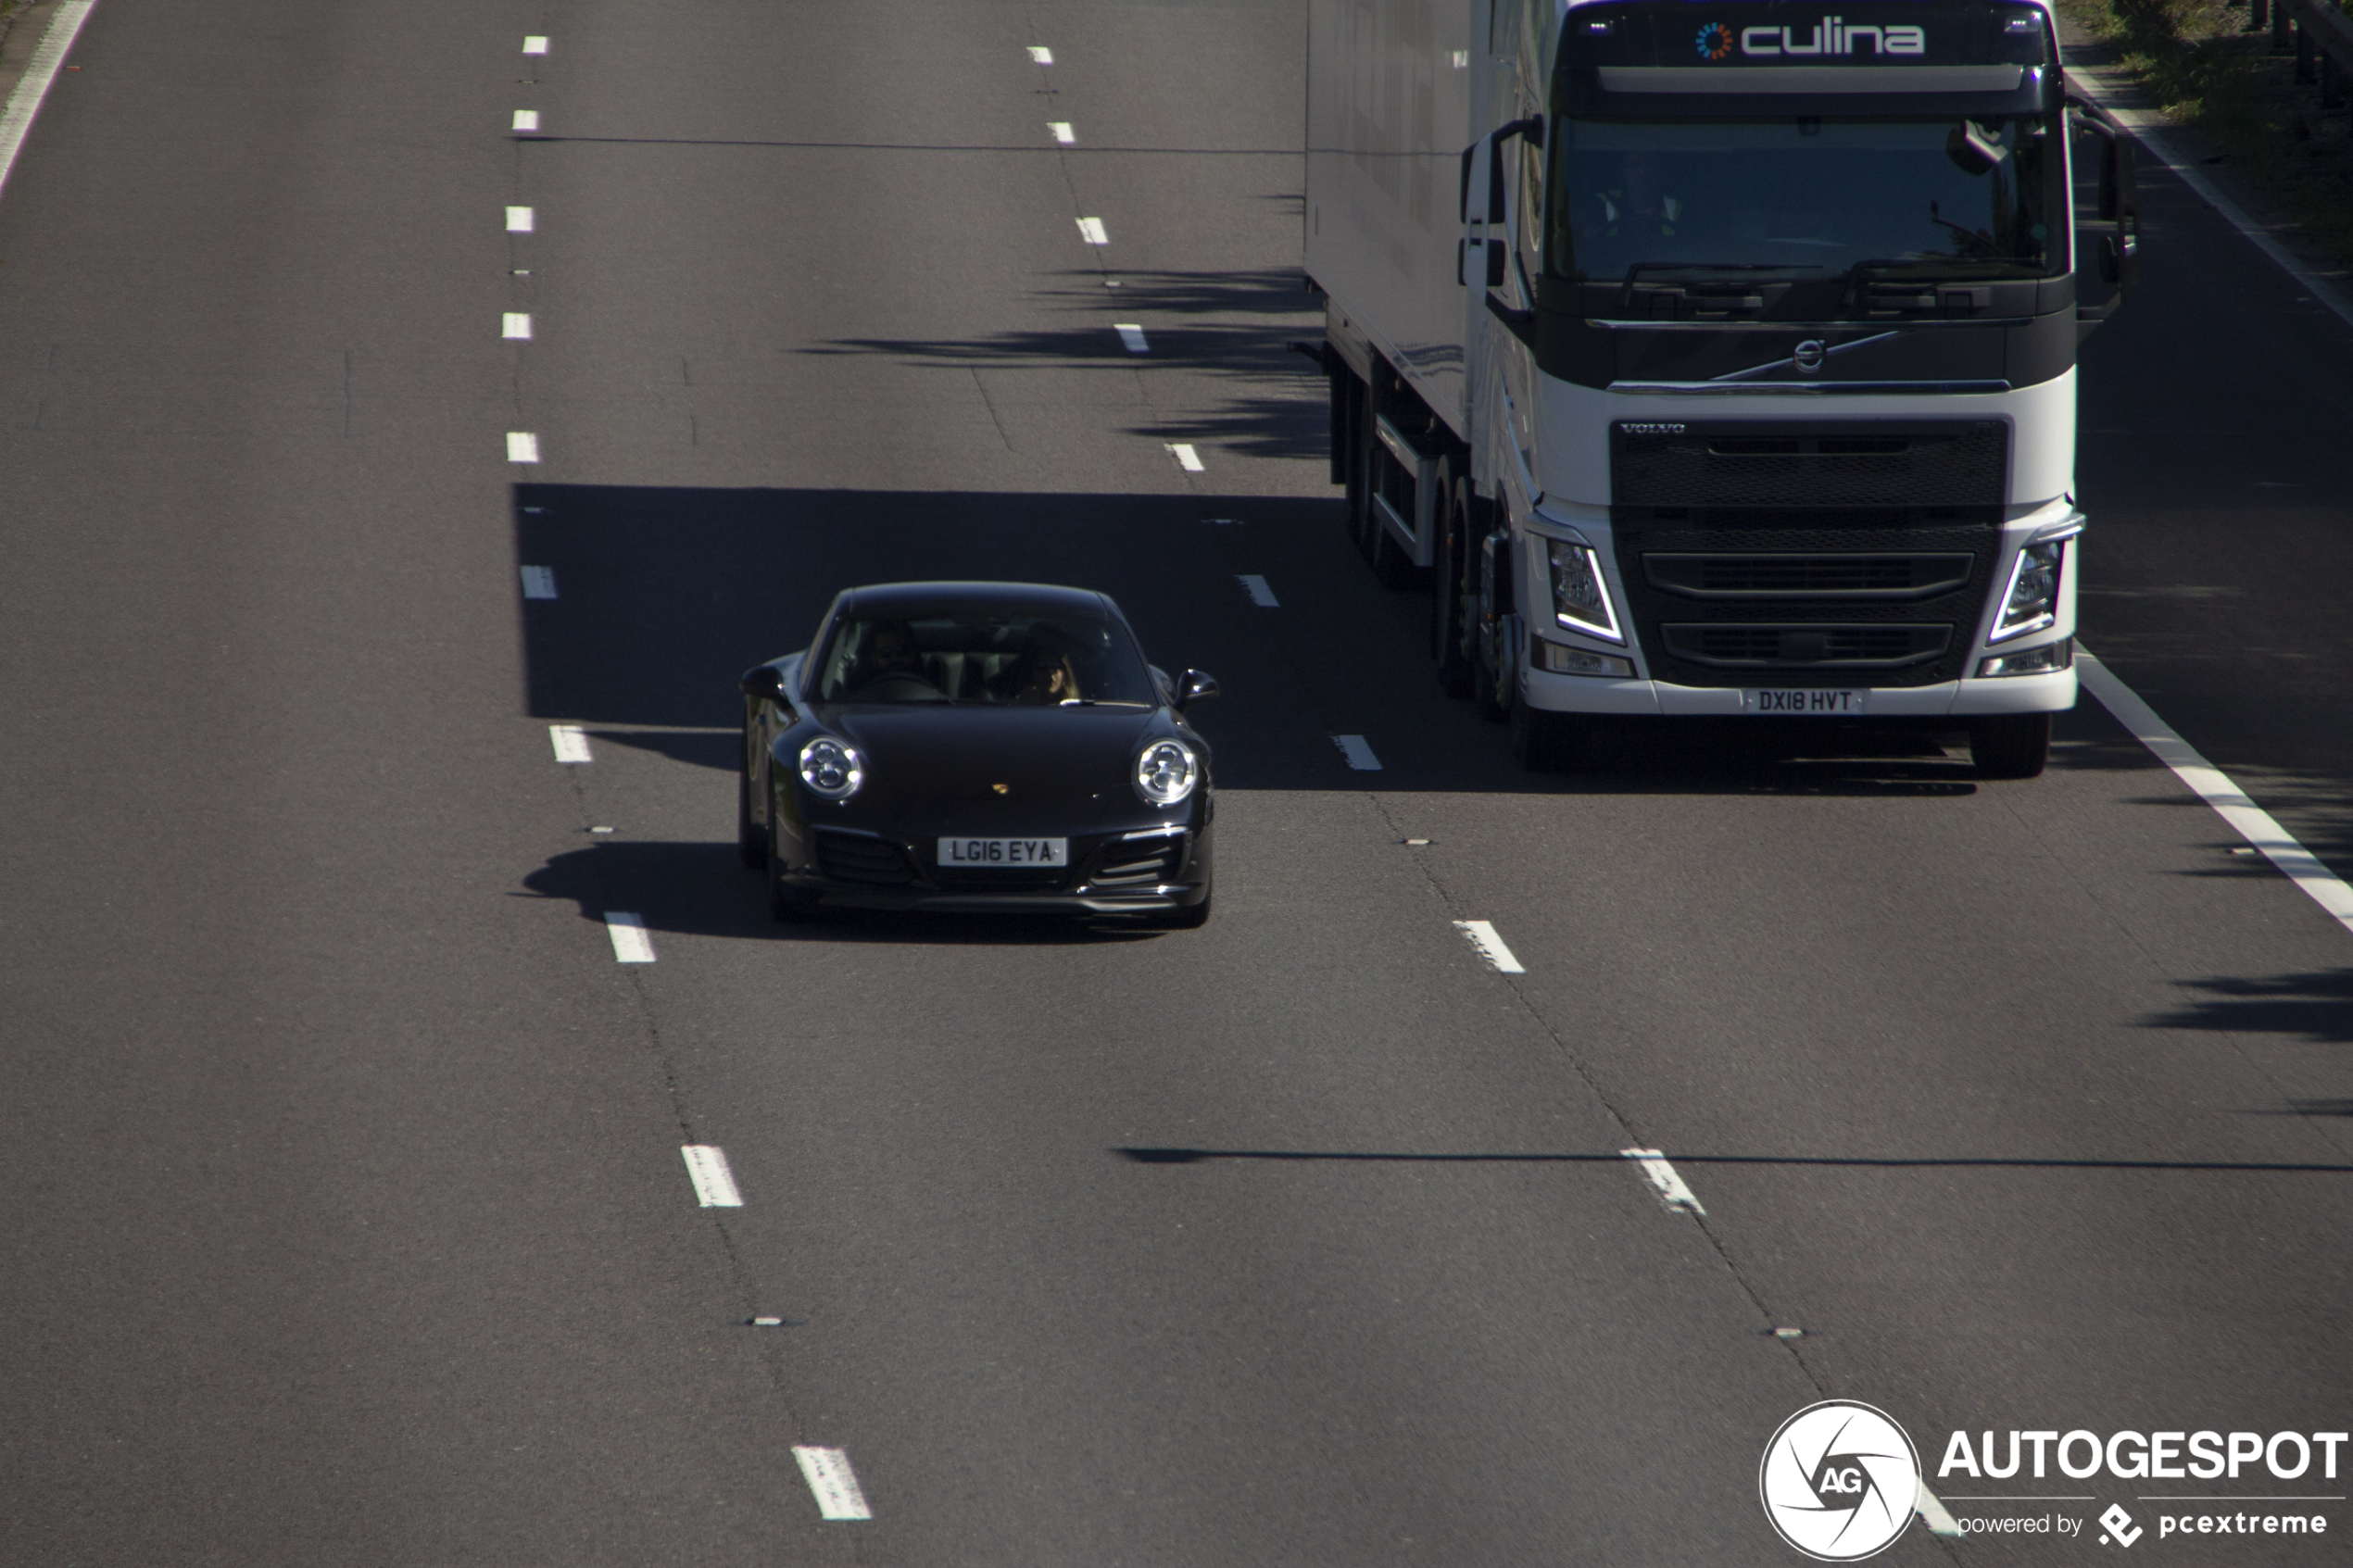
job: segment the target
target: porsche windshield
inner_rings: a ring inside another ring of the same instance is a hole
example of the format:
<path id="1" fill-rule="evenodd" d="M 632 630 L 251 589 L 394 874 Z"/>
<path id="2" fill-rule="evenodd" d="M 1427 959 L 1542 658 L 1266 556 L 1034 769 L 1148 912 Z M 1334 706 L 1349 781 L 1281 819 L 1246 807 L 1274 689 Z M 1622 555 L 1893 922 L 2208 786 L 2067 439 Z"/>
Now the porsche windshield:
<path id="1" fill-rule="evenodd" d="M 968 609 L 942 608 L 904 617 L 878 616 L 846 620 L 837 625 L 822 660 L 818 698 L 828 703 L 927 704 L 1082 707 L 1101 704 L 1149 706 L 1156 701 L 1151 679 L 1124 628 L 1105 616 L 994 605 Z"/>
<path id="2" fill-rule="evenodd" d="M 2025 115 L 1982 119 L 1813 119 L 1692 121 L 1570 119 L 1554 139 L 1544 266 L 1554 277 L 1598 282 L 1680 271 L 1834 276 L 1878 263 L 1968 276 L 2043 277 L 2066 270 L 2067 199 L 2057 120 Z"/>

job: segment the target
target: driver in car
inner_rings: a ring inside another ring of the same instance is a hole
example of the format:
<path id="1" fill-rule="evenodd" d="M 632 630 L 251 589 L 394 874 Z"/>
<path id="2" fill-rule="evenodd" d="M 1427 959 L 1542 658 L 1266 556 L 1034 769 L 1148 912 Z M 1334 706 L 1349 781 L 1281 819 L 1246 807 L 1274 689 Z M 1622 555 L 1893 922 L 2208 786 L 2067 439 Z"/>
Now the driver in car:
<path id="1" fill-rule="evenodd" d="M 849 684 L 861 691 L 894 677 L 912 677 L 917 680 L 928 680 L 912 631 L 904 621 L 887 621 L 875 623 L 868 632 L 865 644 L 857 656 L 857 679 Z"/>
<path id="2" fill-rule="evenodd" d="M 1611 238 L 1667 239 L 1675 237 L 1685 206 L 1680 198 L 1662 192 L 1652 154 L 1639 150 L 1627 154 L 1620 170 L 1619 188 L 1597 193 L 1604 216 L 1604 232 Z"/>

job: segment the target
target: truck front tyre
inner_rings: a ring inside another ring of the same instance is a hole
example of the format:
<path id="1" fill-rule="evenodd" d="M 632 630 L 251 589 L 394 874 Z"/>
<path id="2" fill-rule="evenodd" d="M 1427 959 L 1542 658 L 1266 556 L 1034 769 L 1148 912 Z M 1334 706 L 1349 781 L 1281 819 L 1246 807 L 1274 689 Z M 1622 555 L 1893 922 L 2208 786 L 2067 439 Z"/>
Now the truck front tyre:
<path id="1" fill-rule="evenodd" d="M 2027 779 L 2039 776 L 2046 767 L 2052 727 L 2052 715 L 2047 712 L 1985 716 L 1969 721 L 1972 760 L 1980 776 L 1994 779 Z"/>
<path id="2" fill-rule="evenodd" d="M 1515 762 L 1524 771 L 1535 772 L 1560 772 L 1575 768 L 1586 759 L 1589 721 L 1584 716 L 1560 713 L 1537 709 L 1523 699 L 1513 705 L 1510 716 L 1511 747 Z"/>
<path id="3" fill-rule="evenodd" d="M 1471 694 L 1473 681 L 1466 630 L 1470 622 L 1464 583 L 1470 540 L 1466 481 L 1455 476 L 1454 460 L 1449 458 L 1441 467 L 1441 525 L 1436 542 L 1431 615 L 1432 651 L 1439 684 L 1449 696 L 1463 697 Z"/>

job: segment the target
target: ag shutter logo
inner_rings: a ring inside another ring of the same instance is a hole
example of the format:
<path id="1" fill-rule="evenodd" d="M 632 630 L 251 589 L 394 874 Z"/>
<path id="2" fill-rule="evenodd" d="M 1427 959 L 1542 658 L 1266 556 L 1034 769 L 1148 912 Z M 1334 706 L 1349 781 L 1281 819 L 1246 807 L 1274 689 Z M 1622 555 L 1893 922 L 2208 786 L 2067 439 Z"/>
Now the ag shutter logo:
<path id="1" fill-rule="evenodd" d="M 1729 57 L 1732 52 L 1733 41 L 1731 31 L 1721 22 L 1711 22 L 1701 28 L 1696 35 L 1696 47 L 1700 57 L 1712 61 L 1719 61 Z"/>
<path id="2" fill-rule="evenodd" d="M 1767 1445 L 1759 1472 L 1760 1497 L 1769 1521 L 1787 1544 L 1816 1561 L 1844 1562 L 1869 1558 L 1894 1542 L 1906 1529 L 1917 1505 L 1920 1470 L 1917 1450 L 1900 1425 L 1877 1408 L 1853 1401 L 1829 1400 L 1807 1407 L 1786 1420 Z"/>

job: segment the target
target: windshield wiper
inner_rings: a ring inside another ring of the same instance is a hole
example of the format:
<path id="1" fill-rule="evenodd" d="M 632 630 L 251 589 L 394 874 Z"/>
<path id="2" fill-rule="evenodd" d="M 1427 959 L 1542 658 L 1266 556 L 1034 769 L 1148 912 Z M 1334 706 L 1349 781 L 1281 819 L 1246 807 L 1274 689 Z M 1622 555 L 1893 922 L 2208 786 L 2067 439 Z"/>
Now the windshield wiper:
<path id="1" fill-rule="evenodd" d="M 1634 285 L 1644 271 L 1693 271 L 1710 273 L 1751 274 L 1761 272 L 1800 272 L 1823 270 L 1825 263 L 1741 263 L 1667 261 L 1652 260 L 1634 263 L 1629 266 L 1623 281 L 1620 297 L 1620 308 L 1630 303 Z"/>

